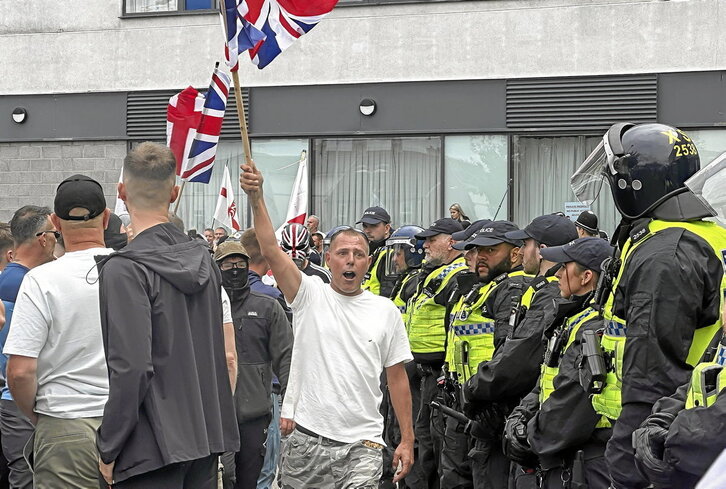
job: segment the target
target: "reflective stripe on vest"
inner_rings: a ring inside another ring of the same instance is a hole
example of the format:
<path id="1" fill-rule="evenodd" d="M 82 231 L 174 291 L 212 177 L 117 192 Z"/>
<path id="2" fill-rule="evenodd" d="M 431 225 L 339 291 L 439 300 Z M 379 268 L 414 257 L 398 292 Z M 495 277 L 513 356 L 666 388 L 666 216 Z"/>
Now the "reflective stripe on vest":
<path id="1" fill-rule="evenodd" d="M 676 222 L 653 220 L 648 224 L 648 233 L 633 244 L 630 238 L 625 244 L 621 253 L 621 266 L 617 276 L 612 285 L 612 292 L 608 301 L 604 308 L 605 330 L 602 338 L 601 345 L 606 354 L 612 359 L 612 371 L 607 373 L 605 386 L 602 393 L 593 396 L 592 401 L 596 412 L 614 420 L 620 416 L 622 402 L 621 396 L 623 357 L 625 346 L 626 322 L 613 315 L 613 298 L 619 282 L 624 272 L 628 258 L 643 243 L 662 230 L 673 228 L 681 228 L 689 231 L 705 240 L 722 263 L 726 254 L 726 231 L 715 223 L 706 221 Z M 720 316 L 717 322 L 709 326 L 697 329 L 694 334 L 686 361 L 689 365 L 694 366 L 700 361 L 714 336 L 721 328 Z M 722 277 L 720 298 L 722 306 L 726 285 L 726 273 Z"/>
<path id="2" fill-rule="evenodd" d="M 559 354 L 560 361 L 569 347 L 574 341 L 581 325 L 587 321 L 598 316 L 598 312 L 589 307 L 564 321 L 564 327 L 557 332 L 552 338 L 549 343 L 548 349 L 551 349 L 552 345 L 556 343 L 556 338 L 561 334 L 568 334 L 568 339 L 562 350 Z M 554 390 L 553 380 L 559 371 L 559 367 L 548 367 L 543 363 L 541 366 L 540 387 L 539 400 L 541 405 L 551 394 Z"/>
<path id="3" fill-rule="evenodd" d="M 451 329 L 452 333 L 448 345 L 447 358 L 451 358 L 450 371 L 457 372 L 460 383 L 466 382 L 476 371 L 480 363 L 492 359 L 495 348 L 494 342 L 495 322 L 494 318 L 482 316 L 482 307 L 488 298 L 501 284 L 506 283 L 508 278 L 528 275 L 520 270 L 508 274 L 504 279 L 490 282 L 479 289 L 477 300 L 467 302 L 465 297 L 461 298 L 452 311 Z"/>
<path id="4" fill-rule="evenodd" d="M 380 251 L 377 252 L 377 257 L 368 274 L 368 277 L 361 286 L 362 290 L 367 290 L 376 295 L 380 295 L 381 289 L 381 284 L 378 278 L 378 270 L 380 266 L 383 266 L 383 260 L 389 249 L 383 248 L 379 248 Z"/>
<path id="5" fill-rule="evenodd" d="M 431 353 L 444 352 L 446 336 L 444 321 L 446 311 L 446 307 L 436 303 L 434 299 L 448 284 L 451 279 L 458 273 L 467 269 L 464 257 L 459 257 L 450 264 L 442 266 L 432 271 L 426 278 L 420 291 L 411 301 L 407 309 L 409 315 L 408 324 L 409 343 L 413 353 Z M 436 281 L 441 281 L 434 291 L 427 291 L 427 286 Z"/>

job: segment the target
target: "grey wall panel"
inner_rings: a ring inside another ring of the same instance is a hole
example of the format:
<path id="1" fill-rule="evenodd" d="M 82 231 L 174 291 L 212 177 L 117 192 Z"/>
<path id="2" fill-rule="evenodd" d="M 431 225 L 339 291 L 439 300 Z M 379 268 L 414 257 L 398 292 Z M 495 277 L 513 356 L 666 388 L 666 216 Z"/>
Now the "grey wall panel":
<path id="1" fill-rule="evenodd" d="M 505 129 L 505 80 L 489 80 L 485 81 L 414 82 L 403 83 L 296 87 L 268 87 L 252 88 L 250 94 L 252 135 L 302 135 L 440 132 L 454 131 L 463 132 L 495 131 Z M 367 117 L 360 114 L 359 103 L 364 98 L 374 99 L 377 105 L 376 114 Z"/>
<path id="2" fill-rule="evenodd" d="M 726 71 L 710 71 L 708 72 L 672 73 L 659 75 L 659 88 L 658 103 L 659 121 L 678 126 L 709 126 L 726 124 Z"/>
<path id="3" fill-rule="evenodd" d="M 125 138 L 126 112 L 126 92 L 119 93 L 91 93 L 20 96 L 0 96 L 0 141 L 34 141 L 60 139 L 108 139 Z M 15 107 L 24 107 L 29 114 L 25 124 L 15 124 L 12 119 L 12 112 Z"/>

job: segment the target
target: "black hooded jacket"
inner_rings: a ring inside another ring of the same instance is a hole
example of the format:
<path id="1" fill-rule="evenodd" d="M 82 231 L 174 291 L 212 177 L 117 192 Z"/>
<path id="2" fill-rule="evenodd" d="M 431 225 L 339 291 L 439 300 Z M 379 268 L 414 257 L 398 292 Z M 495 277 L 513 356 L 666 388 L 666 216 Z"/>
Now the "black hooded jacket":
<path id="1" fill-rule="evenodd" d="M 190 239 L 169 222 L 142 231 L 126 248 L 100 262 L 100 301 L 102 332 L 109 373 L 109 396 L 97 439 L 100 457 L 106 464 L 115 461 L 114 478 L 117 482 L 175 463 L 199 459 L 210 455 L 239 449 L 239 438 L 226 362 L 222 321 L 220 275 L 203 241 Z"/>

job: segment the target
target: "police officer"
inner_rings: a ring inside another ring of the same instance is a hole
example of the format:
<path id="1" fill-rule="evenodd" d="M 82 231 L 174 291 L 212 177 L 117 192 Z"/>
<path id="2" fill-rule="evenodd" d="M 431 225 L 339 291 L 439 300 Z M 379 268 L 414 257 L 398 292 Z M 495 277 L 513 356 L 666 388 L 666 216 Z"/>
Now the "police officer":
<path id="1" fill-rule="evenodd" d="M 523 241 L 506 237 L 506 233 L 517 230 L 517 226 L 508 221 L 494 221 L 484 227 L 465 243 L 465 249 L 477 248 L 477 271 L 481 285 L 462 298 L 452 312 L 451 328 L 453 333 L 450 345 L 455 370 L 460 383 L 464 412 L 469 418 L 477 420 L 489 430 L 488 436 L 474 439 L 474 445 L 471 451 L 473 488 L 506 487 L 509 473 L 509 460 L 503 455 L 500 440 L 505 415 L 517 404 L 508 399 L 486 397 L 481 386 L 487 381 L 479 378 L 479 369 L 492 358 L 495 352 L 504 342 L 511 330 L 510 317 L 513 310 L 519 307 L 521 297 L 532 277 L 524 272 L 521 265 L 522 256 L 519 251 Z"/>
<path id="2" fill-rule="evenodd" d="M 387 277 L 385 274 L 385 258 L 387 251 L 384 243 L 391 233 L 390 216 L 384 208 L 377 206 L 366 208 L 360 220 L 355 224 L 360 224 L 369 241 L 369 252 L 372 259 L 366 278 L 362 285 L 363 289 L 371 291 L 372 293 L 386 297 L 390 297 L 395 281 L 395 277 Z"/>
<path id="3" fill-rule="evenodd" d="M 593 397 L 593 404 L 597 412 L 615 421 L 612 438 L 608 443 L 606 454 L 613 486 L 617 489 L 647 487 L 648 481 L 636 471 L 631 435 L 651 412 L 654 403 L 688 381 L 693 366 L 700 362 L 719 328 L 719 309 L 724 292 L 722 250 L 726 249 L 726 231 L 713 223 L 701 220 L 711 214 L 684 185 L 685 180 L 699 170 L 699 154 L 694 142 L 683 132 L 667 125 L 618 123 L 609 129 L 602 142 L 572 177 L 573 190 L 581 201 L 590 202 L 599 188 L 595 183 L 604 177 L 608 180 L 616 206 L 623 218 L 618 230 L 618 241 L 621 247 L 619 266 L 610 267 L 608 274 L 613 279 L 611 300 L 605 305 L 606 328 L 601 343 L 612 362 L 604 392 Z"/>
<path id="4" fill-rule="evenodd" d="M 723 422 L 726 416 L 726 334 L 722 336 L 717 352 L 712 361 L 699 364 L 692 373 L 691 381 L 678 389 L 673 396 L 660 399 L 654 406 L 653 412 L 633 435 L 636 463 L 641 472 L 657 489 L 676 487 L 680 489 L 692 489 L 726 448 L 726 428 Z M 722 314 L 726 315 L 726 303 Z"/>
<path id="5" fill-rule="evenodd" d="M 527 464 L 526 447 L 530 446 L 533 454 L 538 458 L 543 489 L 566 489 L 585 486 L 591 489 L 608 489 L 610 481 L 604 457 L 605 445 L 611 433 L 609 420 L 595 412 L 588 393 L 582 388 L 580 380 L 581 343 L 585 331 L 596 332 L 602 328 L 602 319 L 598 311 L 592 307 L 592 300 L 598 280 L 602 262 L 612 255 L 612 246 L 598 237 L 583 237 L 563 246 L 543 248 L 540 252 L 545 259 L 563 264 L 557 271 L 559 287 L 563 301 L 558 303 L 555 316 L 544 332 L 548 342 L 537 388 L 516 408 L 507 420 L 504 444 L 521 457 L 520 462 Z M 566 481 L 573 483 L 568 488 Z"/>
<path id="6" fill-rule="evenodd" d="M 424 240 L 425 262 L 423 273 L 425 277 L 420 283 L 415 296 L 409 301 L 407 326 L 412 353 L 422 378 L 420 386 L 421 403 L 415 426 L 415 432 L 418 443 L 418 457 L 414 466 L 414 475 L 418 480 L 413 487 L 439 488 L 439 479 L 438 465 L 440 450 L 440 439 L 434 440 L 431 427 L 432 418 L 430 404 L 438 395 L 437 379 L 444 361 L 446 334 L 446 312 L 447 302 L 456 286 L 456 275 L 466 270 L 466 265 L 460 251 L 453 248 L 454 242 L 451 234 L 463 230 L 460 223 L 450 218 L 444 218 L 436 221 L 426 230 L 416 235 L 415 238 Z M 438 425 L 433 432 L 442 435 L 443 429 Z"/>
<path id="7" fill-rule="evenodd" d="M 391 293 L 391 299 L 401 312 L 404 325 L 408 323 L 407 303 L 416 292 L 419 281 L 423 278 L 421 265 L 424 257 L 423 240 L 414 237 L 425 230 L 419 226 L 413 225 L 404 225 L 394 231 L 386 241 L 385 272 L 386 277 L 394 277 L 396 281 Z M 400 441 L 400 429 L 388 391 L 385 387 L 383 391 L 384 397 L 381 407 L 384 418 L 384 440 L 388 446 L 384 449 L 384 458 L 383 473 L 381 478 L 380 489 L 388 486 L 393 477 L 393 471 L 391 464 L 393 454 Z M 420 405 L 420 385 L 421 379 L 415 362 L 410 362 L 405 365 L 411 390 L 412 402 L 412 419 L 416 419 Z M 399 484 L 415 483 L 416 474 L 411 474 Z"/>
<path id="8" fill-rule="evenodd" d="M 235 403 L 241 439 L 245 440 L 231 464 L 227 459 L 226 470 L 236 466 L 236 476 L 235 489 L 255 488 L 264 461 L 267 430 L 273 410 L 271 398 L 273 372 L 279 379 L 283 396 L 285 391 L 289 374 L 292 350 L 292 330 L 281 305 L 272 297 L 251 291 L 248 282 L 248 255 L 244 247 L 237 241 L 226 241 L 216 247 L 214 258 L 221 270 L 222 284 L 230 299 L 231 314 L 236 333 L 235 341 L 238 359 L 238 372 L 235 392 Z"/>

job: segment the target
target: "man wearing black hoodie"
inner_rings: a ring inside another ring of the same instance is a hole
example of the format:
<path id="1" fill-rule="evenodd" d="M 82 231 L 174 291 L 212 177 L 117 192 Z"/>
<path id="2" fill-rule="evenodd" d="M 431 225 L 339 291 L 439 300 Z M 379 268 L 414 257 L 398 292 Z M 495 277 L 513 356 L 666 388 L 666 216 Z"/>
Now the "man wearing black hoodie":
<path id="1" fill-rule="evenodd" d="M 238 450 L 239 438 L 226 362 L 222 324 L 221 279 L 204 242 L 192 240 L 168 221 L 168 205 L 176 199 L 179 191 L 175 183 L 175 160 L 169 148 L 153 143 L 142 143 L 124 159 L 124 179 L 118 189 L 134 224 L 135 238 L 125 249 L 112 255 L 100 265 L 100 300 L 102 331 L 109 373 L 109 395 L 97 439 L 101 472 L 106 482 L 115 488 L 178 488 L 211 489 L 216 487 L 217 454 Z"/>

